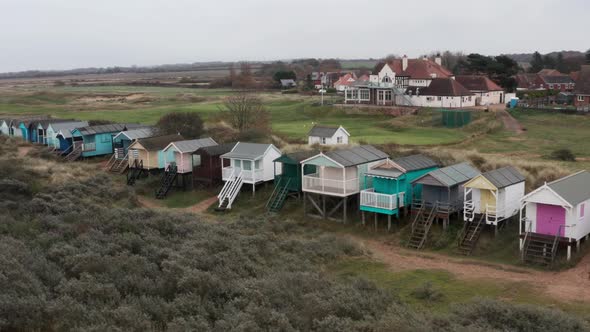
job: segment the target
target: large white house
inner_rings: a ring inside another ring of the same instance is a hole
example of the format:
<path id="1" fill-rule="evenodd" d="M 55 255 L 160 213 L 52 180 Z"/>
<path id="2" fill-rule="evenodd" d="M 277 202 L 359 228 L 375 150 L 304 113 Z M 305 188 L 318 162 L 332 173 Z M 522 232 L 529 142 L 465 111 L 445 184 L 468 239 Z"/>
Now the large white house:
<path id="1" fill-rule="evenodd" d="M 404 106 L 437 107 L 454 108 L 475 106 L 478 99 L 474 93 L 455 80 L 454 74 L 443 66 L 441 58 L 437 56 L 434 60 L 424 57 L 420 59 L 409 59 L 405 56 L 401 59 L 395 59 L 381 64 L 377 67 L 377 71 L 366 80 L 358 80 L 345 89 L 345 104 L 369 104 L 385 106 L 397 105 Z"/>
<path id="2" fill-rule="evenodd" d="M 322 145 L 344 145 L 349 144 L 349 140 L 350 134 L 341 126 L 335 127 L 321 126 L 317 125 L 312 128 L 308 134 L 308 144 L 311 145 L 317 144 Z"/>

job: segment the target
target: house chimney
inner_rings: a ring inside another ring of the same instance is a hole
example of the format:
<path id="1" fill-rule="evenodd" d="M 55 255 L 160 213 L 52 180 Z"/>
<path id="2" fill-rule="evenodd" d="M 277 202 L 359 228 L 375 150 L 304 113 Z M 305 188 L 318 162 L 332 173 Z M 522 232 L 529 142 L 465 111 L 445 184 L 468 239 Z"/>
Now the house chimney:
<path id="1" fill-rule="evenodd" d="M 402 70 L 405 71 L 407 69 L 408 65 L 408 59 L 406 55 L 404 55 L 402 59 Z"/>
<path id="2" fill-rule="evenodd" d="M 435 63 L 436 63 L 440 66 L 442 66 L 442 59 L 440 53 L 438 53 L 435 58 Z"/>
<path id="3" fill-rule="evenodd" d="M 423 55 L 422 60 L 427 61 L 428 59 L 426 55 Z"/>

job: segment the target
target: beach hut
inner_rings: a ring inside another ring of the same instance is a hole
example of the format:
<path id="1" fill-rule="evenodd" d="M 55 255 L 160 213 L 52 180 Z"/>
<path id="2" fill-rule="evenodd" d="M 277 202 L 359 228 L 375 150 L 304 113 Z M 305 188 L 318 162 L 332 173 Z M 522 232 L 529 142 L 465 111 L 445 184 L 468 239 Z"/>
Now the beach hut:
<path id="1" fill-rule="evenodd" d="M 407 212 L 414 199 L 420 200 L 421 196 L 421 185 L 412 186 L 412 181 L 433 170 L 439 167 L 437 162 L 426 156 L 418 154 L 394 159 L 387 159 L 370 167 L 364 175 L 365 179 L 365 187 L 361 192 L 361 200 L 360 207 L 362 214 L 363 224 L 365 220 L 365 212 L 375 213 L 375 223 L 379 214 L 388 215 L 388 230 L 391 226 L 391 216 L 399 217 L 399 214 L 402 208 Z"/>
<path id="2" fill-rule="evenodd" d="M 323 152 L 301 161 L 302 175 L 302 190 L 304 194 L 304 216 L 310 215 L 307 210 L 308 203 L 319 214 L 312 214 L 325 219 L 329 218 L 342 207 L 342 222 L 347 223 L 347 206 L 365 187 L 365 173 L 376 164 L 387 158 L 387 154 L 370 145 L 362 145 L 350 148 Z M 313 166 L 315 172 L 306 173 L 313 168 L 309 166 Z"/>
<path id="3" fill-rule="evenodd" d="M 75 120 L 69 119 L 48 119 L 44 120 L 39 120 L 32 123 L 32 127 L 31 133 L 32 131 L 31 142 L 40 144 L 48 145 L 48 134 L 47 132 L 49 125 L 57 123 L 75 122 Z"/>
<path id="4" fill-rule="evenodd" d="M 559 244 L 567 244 L 567 259 L 571 259 L 571 246 L 575 243 L 578 250 L 581 240 L 588 237 L 590 233 L 590 173 L 586 171 L 581 171 L 543 185 L 525 196 L 521 199 L 520 216 L 520 246 L 522 257 L 525 262 L 549 264 L 554 260 Z"/>
<path id="5" fill-rule="evenodd" d="M 164 155 L 164 149 L 173 142 L 176 142 L 184 138 L 180 135 L 177 134 L 173 135 L 167 135 L 151 137 L 141 138 L 136 139 L 135 141 L 128 146 L 128 157 L 129 165 L 141 164 L 141 168 L 148 171 L 161 170 L 166 167 Z"/>
<path id="6" fill-rule="evenodd" d="M 274 180 L 275 188 L 267 203 L 267 209 L 272 212 L 278 212 L 282 207 L 288 195 L 294 195 L 299 197 L 302 190 L 302 178 L 303 170 L 300 164 L 302 161 L 318 154 L 318 151 L 310 150 L 282 154 L 282 156 L 274 160 L 275 165 L 275 169 L 280 168 L 282 172 L 278 174 L 275 172 Z M 305 174 L 311 174 L 316 173 L 316 166 L 312 165 L 307 165 L 305 168 Z"/>
<path id="7" fill-rule="evenodd" d="M 54 148 L 55 150 L 66 151 L 72 146 L 72 140 L 71 131 L 75 129 L 88 126 L 88 121 L 70 121 L 68 122 L 61 122 L 51 123 L 47 125 L 46 132 L 46 144 L 49 146 Z M 61 137 L 57 136 L 61 133 Z"/>
<path id="8" fill-rule="evenodd" d="M 274 160 L 281 156 L 281 151 L 272 144 L 248 143 L 238 142 L 231 151 L 220 156 L 223 160 L 222 165 L 230 165 L 222 167 L 222 179 L 225 183 L 218 197 L 219 201 L 218 210 L 230 209 L 244 183 L 252 185 L 252 192 L 255 193 L 256 185 L 262 183 L 274 180 L 275 173 L 280 174 L 282 170 L 274 167 Z"/>
<path id="9" fill-rule="evenodd" d="M 10 124 L 9 129 L 9 134 L 10 136 L 19 137 L 24 139 L 23 135 L 23 131 L 21 130 L 20 125 L 21 121 L 17 119 L 13 119 Z"/>
<path id="10" fill-rule="evenodd" d="M 477 221 L 479 216 L 485 224 L 492 225 L 497 229 L 498 223 L 518 214 L 520 207 L 520 199 L 524 196 L 525 190 L 525 177 L 512 166 L 507 166 L 484 173 L 477 176 L 464 184 L 464 220 L 470 222 Z"/>
<path id="11" fill-rule="evenodd" d="M 73 146 L 72 152 L 66 157 L 66 160 L 74 160 L 80 157 L 90 157 L 108 155 L 113 153 L 113 137 L 122 131 L 123 131 L 145 127 L 144 125 L 136 124 L 131 124 L 117 123 L 115 124 L 108 124 L 104 125 L 88 126 L 72 130 Z"/>
<path id="12" fill-rule="evenodd" d="M 412 181 L 413 186 L 421 185 L 421 200 L 419 204 L 428 208 L 436 207 L 436 218 L 443 220 L 444 229 L 448 224 L 451 214 L 459 212 L 463 209 L 464 191 L 462 185 L 481 173 L 475 168 L 468 163 L 457 164 L 434 170 Z"/>
<path id="13" fill-rule="evenodd" d="M 191 179 L 193 168 L 193 153 L 200 148 L 210 146 L 214 146 L 218 145 L 212 138 L 208 137 L 209 138 L 204 138 L 188 140 L 181 140 L 172 142 L 163 149 L 164 165 L 166 170 L 172 170 L 178 174 L 176 175 L 166 172 L 165 176 L 170 178 L 174 177 L 175 184 L 185 189 L 187 188 L 187 184 L 192 186 L 192 179 Z"/>
<path id="14" fill-rule="evenodd" d="M 9 136 L 10 134 L 10 124 L 11 120 L 7 119 L 0 119 L 0 134 L 2 135 Z"/>
<path id="15" fill-rule="evenodd" d="M 222 168 L 230 166 L 230 160 L 220 158 L 220 156 L 231 151 L 237 143 L 227 143 L 225 144 L 209 146 L 200 148 L 193 152 L 193 169 L 192 174 L 193 184 L 196 186 L 202 184 L 209 186 L 223 182 L 222 181 Z"/>
<path id="16" fill-rule="evenodd" d="M 149 126 L 140 128 L 123 131 L 119 133 L 113 137 L 114 157 L 117 159 L 123 159 L 127 157 L 128 151 L 129 146 L 135 141 L 139 139 L 145 138 L 152 137 L 157 135 L 157 129 Z"/>

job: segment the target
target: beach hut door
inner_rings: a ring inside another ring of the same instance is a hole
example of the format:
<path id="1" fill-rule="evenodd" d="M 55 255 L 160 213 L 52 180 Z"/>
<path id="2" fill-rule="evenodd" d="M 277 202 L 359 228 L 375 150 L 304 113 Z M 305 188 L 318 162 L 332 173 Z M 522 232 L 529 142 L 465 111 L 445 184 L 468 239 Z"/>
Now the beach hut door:
<path id="1" fill-rule="evenodd" d="M 483 189 L 481 190 L 480 191 L 480 197 L 481 195 L 480 202 L 480 213 L 485 213 L 486 211 L 486 207 L 487 205 L 494 206 L 496 205 L 496 201 L 495 197 L 490 190 Z"/>
<path id="2" fill-rule="evenodd" d="M 557 235 L 558 230 L 560 232 L 560 236 L 564 236 L 564 227 L 562 227 L 560 231 L 560 225 L 565 225 L 566 213 L 565 209 L 563 207 L 554 205 L 542 204 L 538 203 L 537 206 L 536 233 L 554 236 Z"/>

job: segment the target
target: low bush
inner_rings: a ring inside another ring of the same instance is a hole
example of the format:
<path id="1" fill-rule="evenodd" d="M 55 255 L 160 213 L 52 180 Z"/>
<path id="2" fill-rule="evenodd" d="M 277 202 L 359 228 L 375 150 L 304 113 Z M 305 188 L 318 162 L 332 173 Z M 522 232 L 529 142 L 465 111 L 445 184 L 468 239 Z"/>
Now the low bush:
<path id="1" fill-rule="evenodd" d="M 551 153 L 549 157 L 552 159 L 562 161 L 576 161 L 576 158 L 572 151 L 568 149 L 560 149 L 552 152 Z"/>

